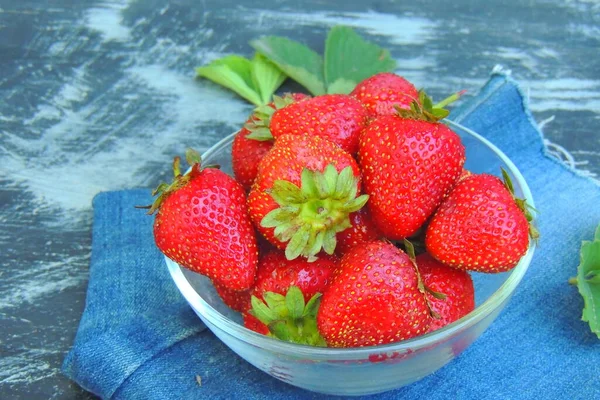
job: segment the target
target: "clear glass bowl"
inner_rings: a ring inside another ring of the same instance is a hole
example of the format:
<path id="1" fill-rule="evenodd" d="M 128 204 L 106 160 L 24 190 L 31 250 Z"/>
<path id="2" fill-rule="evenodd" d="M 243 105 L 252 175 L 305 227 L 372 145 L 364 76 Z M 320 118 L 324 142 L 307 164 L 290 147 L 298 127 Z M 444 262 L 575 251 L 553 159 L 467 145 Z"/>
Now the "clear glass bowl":
<path id="1" fill-rule="evenodd" d="M 340 395 L 364 395 L 378 393 L 405 386 L 434 372 L 452 360 L 479 337 L 498 315 L 506 304 L 527 270 L 533 255 L 535 246 L 532 242 L 528 251 L 513 270 L 498 274 L 472 274 L 476 292 L 476 309 L 465 317 L 435 332 L 397 343 L 370 347 L 345 349 L 313 347 L 284 342 L 261 335 L 247 329 L 243 326 L 241 316 L 224 305 L 207 278 L 187 270 L 167 258 L 166 263 L 176 285 L 199 317 L 214 334 L 236 353 L 253 365 L 272 376 L 290 384 L 320 393 Z M 516 195 L 527 200 L 530 205 L 534 206 L 530 191 L 522 175 L 511 161 L 490 142 L 474 132 L 448 120 L 448 125 L 460 135 L 466 148 L 466 168 L 475 173 L 489 173 L 498 175 L 502 166 L 512 177 Z M 223 170 L 231 174 L 231 147 L 233 134 L 219 142 L 204 154 L 202 160 L 208 164 L 220 164 Z"/>

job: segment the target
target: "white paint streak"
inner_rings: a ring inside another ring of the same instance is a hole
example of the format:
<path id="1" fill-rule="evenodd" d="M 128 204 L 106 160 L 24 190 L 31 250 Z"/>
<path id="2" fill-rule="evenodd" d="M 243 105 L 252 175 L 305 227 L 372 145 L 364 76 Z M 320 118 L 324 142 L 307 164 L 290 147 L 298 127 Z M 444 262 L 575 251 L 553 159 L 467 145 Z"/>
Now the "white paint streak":
<path id="1" fill-rule="evenodd" d="M 83 283 L 87 278 L 87 272 L 79 268 L 74 268 L 73 265 L 86 265 L 89 261 L 89 255 L 75 256 L 69 257 L 62 261 L 48 262 L 38 262 L 31 265 L 24 266 L 22 271 L 12 271 L 10 279 L 12 283 L 9 288 L 4 289 L 0 301 L 0 310 L 5 310 L 21 306 L 25 303 L 32 303 L 41 298 L 49 294 L 57 293 L 68 288 L 77 286 Z M 76 271 L 81 271 L 75 275 L 72 274 Z"/>
<path id="2" fill-rule="evenodd" d="M 589 111 L 600 114 L 600 81 L 572 78 L 564 78 L 560 79 L 552 79 L 530 80 L 523 82 L 523 86 L 529 88 L 531 96 L 530 109 L 535 112 L 541 112 L 553 110 L 574 111 Z"/>
<path id="3" fill-rule="evenodd" d="M 40 349 L 29 349 L 16 356 L 4 357 L 0 357 L 0 385 L 17 384 L 30 384 L 35 382 L 55 375 L 58 373 L 57 369 L 52 367 L 48 362 L 42 359 L 49 354 L 56 354 L 56 352 Z"/>
<path id="4" fill-rule="evenodd" d="M 126 3 L 110 1 L 101 3 L 97 7 L 89 9 L 86 14 L 87 27 L 93 30 L 100 32 L 106 41 L 119 41 L 123 42 L 129 40 L 131 37 L 131 30 L 123 24 L 122 11 L 126 8 L 127 4 Z"/>
<path id="5" fill-rule="evenodd" d="M 437 23 L 429 19 L 411 16 L 401 16 L 370 11 L 366 12 L 329 12 L 297 13 L 266 10 L 251 10 L 247 15 L 239 17 L 249 21 L 257 22 L 261 28 L 284 27 L 291 24 L 308 26 L 325 25 L 331 26 L 340 24 L 364 30 L 371 35 L 385 36 L 391 43 L 400 45 L 423 44 L 433 37 L 435 27 Z"/>

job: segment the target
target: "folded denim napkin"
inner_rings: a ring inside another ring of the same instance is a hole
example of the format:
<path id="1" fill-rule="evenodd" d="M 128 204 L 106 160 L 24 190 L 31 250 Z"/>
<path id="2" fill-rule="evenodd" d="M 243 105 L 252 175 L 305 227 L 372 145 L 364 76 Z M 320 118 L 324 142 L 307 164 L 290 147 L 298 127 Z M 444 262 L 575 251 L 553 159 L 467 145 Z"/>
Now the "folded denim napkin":
<path id="1" fill-rule="evenodd" d="M 527 107 L 527 101 L 513 80 L 503 72 L 495 72 L 480 92 L 452 113 L 451 118 L 488 138 L 509 156 L 520 170 L 530 186 L 539 213 L 537 224 L 541 238 L 529 270 L 506 308 L 486 332 L 458 358 L 435 373 L 407 387 L 368 397 L 375 399 L 499 399 L 589 399 L 600 398 L 600 342 L 580 319 L 583 302 L 575 288 L 567 283 L 568 278 L 575 274 L 581 241 L 591 239 L 596 225 L 600 222 L 600 186 L 547 155 L 540 133 Z M 273 399 L 296 398 L 330 398 L 282 383 L 253 367 L 224 346 L 201 322 L 178 292 L 152 239 L 152 219 L 133 206 L 150 203 L 150 189 L 100 193 L 94 200 L 93 244 L 87 300 L 73 349 L 68 353 L 63 366 L 64 373 L 84 388 L 103 398 L 126 399 L 264 398 Z"/>

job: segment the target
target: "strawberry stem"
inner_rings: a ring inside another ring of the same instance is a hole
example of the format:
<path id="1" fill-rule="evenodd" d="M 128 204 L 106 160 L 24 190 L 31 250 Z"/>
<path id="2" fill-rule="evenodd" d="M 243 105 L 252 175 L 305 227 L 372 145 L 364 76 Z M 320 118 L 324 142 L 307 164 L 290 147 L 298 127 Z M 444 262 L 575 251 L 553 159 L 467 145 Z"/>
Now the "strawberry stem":
<path id="1" fill-rule="evenodd" d="M 436 108 L 441 109 L 456 101 L 463 95 L 467 92 L 466 90 L 462 90 L 460 91 L 455 93 L 449 96 L 443 100 L 433 105 L 433 108 Z"/>

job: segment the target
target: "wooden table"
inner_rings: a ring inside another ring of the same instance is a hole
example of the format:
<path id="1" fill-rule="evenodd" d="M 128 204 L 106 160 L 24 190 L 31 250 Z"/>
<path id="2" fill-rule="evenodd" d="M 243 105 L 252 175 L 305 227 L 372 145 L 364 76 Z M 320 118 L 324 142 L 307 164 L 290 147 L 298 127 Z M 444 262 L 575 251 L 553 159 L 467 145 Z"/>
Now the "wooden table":
<path id="1" fill-rule="evenodd" d="M 493 0 L 483 3 L 465 0 L 437 2 L 418 0 L 393 5 L 382 1 L 363 2 L 283 1 L 118 1 L 36 1 L 13 2 L 0 0 L 0 242 L 0 399 L 85 399 L 91 397 L 61 375 L 60 366 L 66 351 L 70 349 L 84 305 L 90 253 L 93 196 L 100 191 L 137 187 L 152 187 L 170 176 L 170 159 L 190 145 L 202 150 L 239 128 L 252 107 L 232 94 L 206 81 L 195 81 L 193 68 L 229 53 L 252 55 L 248 40 L 266 33 L 294 37 L 321 52 L 327 28 L 338 23 L 352 26 L 364 36 L 390 49 L 401 73 L 437 98 L 462 88 L 475 93 L 498 63 L 510 70 L 530 97 L 530 107 L 551 144 L 550 150 L 590 174 L 600 174 L 600 56 L 600 7 L 598 3 L 554 0 L 522 2 Z"/>

